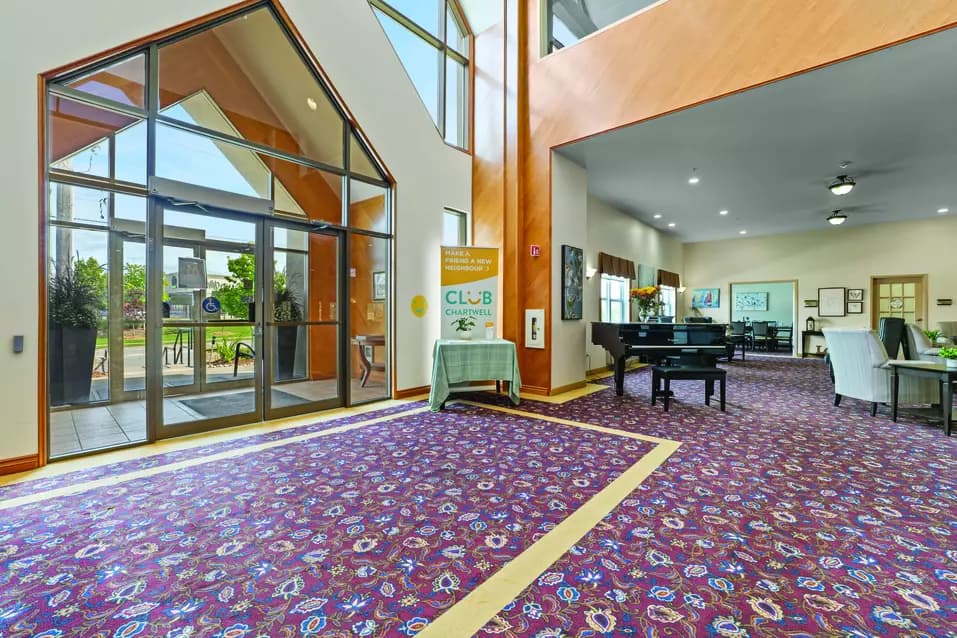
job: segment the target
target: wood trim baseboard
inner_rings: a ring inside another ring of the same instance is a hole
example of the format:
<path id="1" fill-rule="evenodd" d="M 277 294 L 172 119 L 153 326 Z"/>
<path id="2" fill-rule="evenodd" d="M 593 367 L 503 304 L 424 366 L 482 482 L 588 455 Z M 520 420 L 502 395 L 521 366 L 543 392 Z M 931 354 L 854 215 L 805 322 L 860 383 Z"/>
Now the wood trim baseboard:
<path id="1" fill-rule="evenodd" d="M 522 385 L 520 392 L 524 395 L 550 396 L 549 389 L 544 387 L 536 386 Z"/>
<path id="2" fill-rule="evenodd" d="M 403 389 L 398 389 L 393 392 L 393 399 L 399 400 L 400 399 L 405 399 L 429 393 L 431 389 L 430 385 L 416 387 Z"/>
<path id="3" fill-rule="evenodd" d="M 601 373 L 615 370 L 613 365 L 606 365 L 601 367 L 592 369 L 586 371 L 586 377 L 588 377 Z"/>
<path id="4" fill-rule="evenodd" d="M 23 456 L 0 460 L 0 475 L 13 474 L 39 468 L 39 454 L 32 454 Z"/>
<path id="5" fill-rule="evenodd" d="M 549 395 L 552 396 L 560 394 L 585 387 L 587 380 L 582 380 L 577 382 L 554 388 L 550 389 Z"/>

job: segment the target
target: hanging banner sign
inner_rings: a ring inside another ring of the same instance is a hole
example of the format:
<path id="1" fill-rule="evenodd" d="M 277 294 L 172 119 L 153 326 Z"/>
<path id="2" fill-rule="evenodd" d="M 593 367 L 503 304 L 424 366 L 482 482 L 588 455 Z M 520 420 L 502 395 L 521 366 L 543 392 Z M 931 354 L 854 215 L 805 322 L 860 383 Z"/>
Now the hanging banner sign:
<path id="1" fill-rule="evenodd" d="M 453 247 L 442 247 L 441 272 L 441 315 L 442 319 L 441 338 L 446 339 L 464 338 L 459 320 L 471 318 L 471 331 L 475 339 L 495 338 L 497 330 L 495 323 L 497 315 L 499 248 Z"/>

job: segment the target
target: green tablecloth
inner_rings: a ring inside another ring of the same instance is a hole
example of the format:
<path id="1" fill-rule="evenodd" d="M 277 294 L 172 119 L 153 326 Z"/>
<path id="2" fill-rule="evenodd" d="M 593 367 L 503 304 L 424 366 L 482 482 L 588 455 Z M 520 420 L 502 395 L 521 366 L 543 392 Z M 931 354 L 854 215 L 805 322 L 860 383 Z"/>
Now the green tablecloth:
<path id="1" fill-rule="evenodd" d="M 430 397 L 430 406 L 432 411 L 439 410 L 450 394 L 450 385 L 471 381 L 505 380 L 509 382 L 509 397 L 513 404 L 518 404 L 521 384 L 516 348 L 513 342 L 501 339 L 468 341 L 440 339 L 436 341 L 433 351 L 433 367 Z"/>

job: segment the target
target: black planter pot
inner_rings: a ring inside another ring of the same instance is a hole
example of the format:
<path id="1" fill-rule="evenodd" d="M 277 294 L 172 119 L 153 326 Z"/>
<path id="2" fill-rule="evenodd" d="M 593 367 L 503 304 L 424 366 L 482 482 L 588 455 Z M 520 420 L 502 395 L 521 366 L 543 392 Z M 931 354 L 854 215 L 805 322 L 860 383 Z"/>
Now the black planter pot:
<path id="1" fill-rule="evenodd" d="M 298 326 L 280 326 L 276 328 L 277 332 L 276 355 L 276 375 L 275 380 L 285 380 L 293 378 L 295 374 L 296 351 L 298 335 L 299 330 Z"/>
<path id="2" fill-rule="evenodd" d="M 96 328 L 77 328 L 52 325 L 50 329 L 48 345 L 49 379 L 49 392 L 51 405 L 77 404 L 90 402 L 90 397 L 97 332 Z"/>

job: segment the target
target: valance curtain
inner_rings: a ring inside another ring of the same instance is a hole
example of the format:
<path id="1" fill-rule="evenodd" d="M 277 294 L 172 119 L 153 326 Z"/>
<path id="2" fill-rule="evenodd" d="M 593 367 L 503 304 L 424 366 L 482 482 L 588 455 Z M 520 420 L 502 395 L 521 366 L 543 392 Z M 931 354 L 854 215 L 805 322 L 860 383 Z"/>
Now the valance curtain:
<path id="1" fill-rule="evenodd" d="M 657 281 L 658 285 L 662 285 L 674 288 L 680 288 L 680 279 L 679 274 L 663 270 L 659 270 L 657 276 Z"/>
<path id="2" fill-rule="evenodd" d="M 633 261 L 600 252 L 599 255 L 599 272 L 607 275 L 621 277 L 632 280 L 637 278 L 635 266 Z"/>

